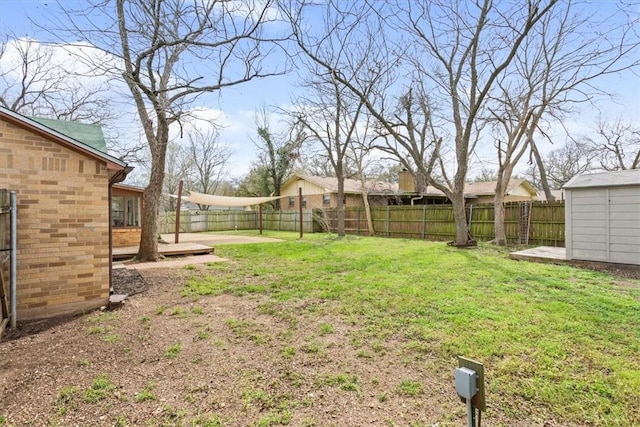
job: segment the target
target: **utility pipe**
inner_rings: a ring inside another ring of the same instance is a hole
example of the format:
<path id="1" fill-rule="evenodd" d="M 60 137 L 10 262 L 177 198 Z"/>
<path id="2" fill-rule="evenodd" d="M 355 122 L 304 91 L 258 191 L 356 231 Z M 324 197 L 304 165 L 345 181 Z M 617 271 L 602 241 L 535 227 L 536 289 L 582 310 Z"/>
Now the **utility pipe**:
<path id="1" fill-rule="evenodd" d="M 424 197 L 424 195 L 422 195 L 417 197 L 411 198 L 411 206 L 415 205 L 414 204 L 414 201 L 423 199 Z"/>
<path id="2" fill-rule="evenodd" d="M 17 322 L 17 202 L 16 191 L 10 191 L 10 249 L 11 247 L 10 256 L 10 325 L 12 328 L 16 328 Z"/>

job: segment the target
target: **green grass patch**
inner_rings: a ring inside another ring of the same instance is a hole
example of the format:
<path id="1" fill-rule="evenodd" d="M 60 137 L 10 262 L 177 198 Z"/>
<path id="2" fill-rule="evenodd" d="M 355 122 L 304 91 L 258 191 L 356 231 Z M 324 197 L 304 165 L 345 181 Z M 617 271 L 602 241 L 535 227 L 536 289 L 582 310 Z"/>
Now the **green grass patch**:
<path id="1" fill-rule="evenodd" d="M 64 416 L 70 409 L 75 409 L 77 406 L 75 400 L 78 393 L 78 388 L 74 386 L 66 386 L 59 392 L 55 403 L 58 410 L 58 415 Z"/>
<path id="2" fill-rule="evenodd" d="M 334 333 L 334 329 L 332 325 L 328 323 L 324 323 L 324 322 L 320 324 L 320 335 L 325 335 Z"/>
<path id="3" fill-rule="evenodd" d="M 294 233 L 264 233 L 268 237 L 279 237 L 286 241 L 276 244 L 220 245 L 215 249 L 219 255 L 234 260 L 233 266 L 218 265 L 199 281 L 206 284 L 201 290 L 185 287 L 198 295 L 225 293 L 247 295 L 250 288 L 264 295 L 263 307 L 284 320 L 292 315 L 291 307 L 302 307 L 302 313 L 312 318 L 335 318 L 348 325 L 352 346 L 365 363 L 367 358 L 397 352 L 406 361 L 424 360 L 427 355 L 442 370 L 454 365 L 457 354 L 485 362 L 494 407 L 515 417 L 522 405 L 533 408 L 533 417 L 552 418 L 558 422 L 579 425 L 629 425 L 640 424 L 640 309 L 640 281 L 615 278 L 609 274 L 570 267 L 508 260 L 508 250 L 484 244 L 475 249 L 461 250 L 438 243 L 415 240 L 350 237 L 340 239 L 320 234 L 306 235 L 302 240 Z M 235 335 L 247 338 L 257 331 L 244 321 L 227 323 Z M 319 341 L 309 341 L 298 349 L 307 353 L 324 351 Z"/>
<path id="4" fill-rule="evenodd" d="M 135 401 L 139 403 L 141 403 L 147 401 L 152 401 L 157 399 L 156 395 L 153 392 L 154 385 L 153 383 L 149 383 L 144 389 L 139 392 L 135 394 Z"/>
<path id="5" fill-rule="evenodd" d="M 187 312 L 184 308 L 180 307 L 175 307 L 171 310 L 170 315 L 173 316 L 180 318 L 184 318 L 187 316 Z"/>
<path id="6" fill-rule="evenodd" d="M 108 343 L 115 343 L 119 342 L 120 338 L 117 334 L 108 334 L 103 337 L 103 340 Z"/>
<path id="7" fill-rule="evenodd" d="M 346 374 L 342 373 L 344 374 L 329 375 L 324 378 L 324 384 L 334 387 L 338 387 L 342 390 L 355 392 L 358 393 L 360 392 L 360 388 L 358 384 L 358 376 L 351 374 Z"/>
<path id="8" fill-rule="evenodd" d="M 398 394 L 413 397 L 417 396 L 422 390 L 422 386 L 420 382 L 409 380 L 402 380 L 399 384 L 396 390 Z"/>
<path id="9" fill-rule="evenodd" d="M 292 417 L 290 411 L 284 410 L 285 411 L 271 412 L 263 416 L 254 424 L 251 426 L 260 427 L 268 427 L 282 425 L 288 425 Z"/>
<path id="10" fill-rule="evenodd" d="M 88 333 L 93 335 L 96 334 L 102 334 L 105 332 L 105 328 L 102 326 L 92 326 L 88 328 Z"/>
<path id="11" fill-rule="evenodd" d="M 90 387 L 86 389 L 83 395 L 83 400 L 87 403 L 93 404 L 103 400 L 108 397 L 109 393 L 113 391 L 116 387 L 110 380 L 106 375 L 102 374 L 94 379 Z"/>
<path id="12" fill-rule="evenodd" d="M 182 345 L 181 343 L 177 343 L 168 347 L 164 354 L 164 357 L 170 359 L 174 359 L 178 357 L 178 356 L 182 350 Z"/>

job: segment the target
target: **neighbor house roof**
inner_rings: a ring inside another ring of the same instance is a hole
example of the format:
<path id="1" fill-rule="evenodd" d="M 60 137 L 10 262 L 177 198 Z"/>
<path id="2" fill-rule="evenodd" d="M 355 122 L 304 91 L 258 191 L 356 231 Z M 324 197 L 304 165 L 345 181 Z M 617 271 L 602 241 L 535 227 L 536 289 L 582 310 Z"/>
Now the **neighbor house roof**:
<path id="1" fill-rule="evenodd" d="M 68 135 L 48 124 L 41 122 L 42 119 L 36 119 L 27 117 L 1 106 L 0 107 L 0 117 L 14 124 L 30 130 L 30 131 L 40 135 L 68 148 L 86 155 L 107 162 L 107 169 L 123 169 L 127 166 L 126 163 L 106 153 L 106 145 L 104 151 L 79 138 L 86 138 L 99 145 L 96 137 L 95 130 L 87 132 L 86 130 L 82 131 L 77 135 Z M 80 130 L 84 126 L 66 126 L 67 131 Z M 101 138 L 104 145 L 104 138 L 100 129 Z M 65 125 L 58 125 L 63 127 Z"/>
<path id="2" fill-rule="evenodd" d="M 303 180 L 311 183 L 317 186 L 324 188 L 327 193 L 333 193 L 338 191 L 338 180 L 334 177 L 323 177 L 301 174 L 295 174 L 287 180 L 284 185 L 285 186 L 294 181 L 299 180 Z M 372 181 L 367 181 L 367 186 L 370 194 L 396 194 L 398 191 L 398 184 Z M 344 179 L 344 190 L 345 194 L 361 194 L 361 181 L 350 179 Z"/>
<path id="3" fill-rule="evenodd" d="M 469 197 L 488 196 L 495 195 L 495 190 L 497 181 L 488 181 L 467 183 L 465 186 L 465 196 Z M 509 195 L 515 189 L 520 186 L 521 186 L 532 195 L 537 195 L 536 189 L 527 181 L 523 179 L 511 179 L 506 191 L 506 195 Z"/>
<path id="4" fill-rule="evenodd" d="M 628 170 L 607 172 L 589 173 L 585 173 L 575 176 L 562 187 L 566 189 L 596 187 L 630 186 L 636 185 L 640 185 L 640 169 L 636 169 L 632 170 Z"/>

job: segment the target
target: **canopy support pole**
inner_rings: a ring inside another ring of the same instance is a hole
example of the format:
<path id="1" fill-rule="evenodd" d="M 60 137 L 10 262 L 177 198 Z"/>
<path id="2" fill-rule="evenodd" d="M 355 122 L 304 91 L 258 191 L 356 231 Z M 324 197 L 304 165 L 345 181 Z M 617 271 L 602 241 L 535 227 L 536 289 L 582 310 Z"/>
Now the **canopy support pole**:
<path id="1" fill-rule="evenodd" d="M 175 235 L 174 243 L 178 244 L 179 242 L 179 235 L 180 221 L 181 203 L 183 188 L 183 182 L 181 179 L 179 183 L 177 202 L 176 207 Z"/>
<path id="2" fill-rule="evenodd" d="M 299 187 L 299 235 L 301 240 L 303 237 L 303 202 L 302 189 L 303 188 Z"/>

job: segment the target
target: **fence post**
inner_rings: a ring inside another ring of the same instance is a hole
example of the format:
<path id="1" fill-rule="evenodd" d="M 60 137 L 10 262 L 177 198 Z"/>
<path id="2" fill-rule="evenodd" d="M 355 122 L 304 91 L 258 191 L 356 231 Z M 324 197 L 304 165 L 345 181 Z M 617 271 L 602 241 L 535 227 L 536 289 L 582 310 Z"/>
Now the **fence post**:
<path id="1" fill-rule="evenodd" d="M 385 228 L 385 233 L 387 237 L 390 235 L 389 225 L 390 219 L 390 208 L 387 204 L 386 210 L 386 214 L 385 223 L 386 221 Z"/>
<path id="2" fill-rule="evenodd" d="M 426 239 L 426 204 L 423 205 L 422 225 L 422 239 Z"/>
<path id="3" fill-rule="evenodd" d="M 181 180 L 180 179 L 178 191 L 178 196 L 176 206 L 176 217 L 175 234 L 174 243 L 177 244 L 179 243 L 179 231 L 180 219 L 181 203 L 183 187 L 183 181 Z"/>

